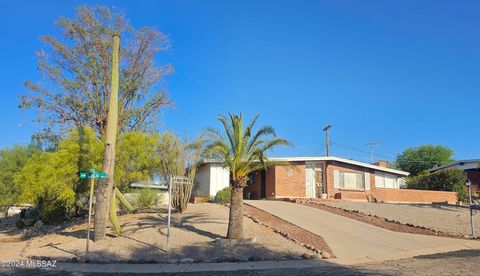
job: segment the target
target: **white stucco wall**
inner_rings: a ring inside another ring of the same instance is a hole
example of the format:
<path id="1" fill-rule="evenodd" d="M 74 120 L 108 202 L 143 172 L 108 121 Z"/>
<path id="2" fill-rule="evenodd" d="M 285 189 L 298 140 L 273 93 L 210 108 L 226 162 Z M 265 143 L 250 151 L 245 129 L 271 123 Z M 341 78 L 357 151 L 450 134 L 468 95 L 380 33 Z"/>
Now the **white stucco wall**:
<path id="1" fill-rule="evenodd" d="M 197 170 L 194 183 L 195 187 L 194 186 L 194 191 L 196 195 L 209 195 L 210 193 L 210 166 L 211 165 L 207 164 L 203 166 L 202 166 Z"/>
<path id="2" fill-rule="evenodd" d="M 209 190 L 210 195 L 215 196 L 217 192 L 229 186 L 230 173 L 229 170 L 217 164 L 210 164 L 210 192 Z"/>
<path id="3" fill-rule="evenodd" d="M 218 191 L 224 188 L 229 186 L 229 181 L 230 175 L 229 170 L 224 168 L 219 164 L 212 163 L 208 163 L 202 165 L 197 171 L 195 179 L 195 193 L 198 195 L 206 195 L 215 196 Z"/>

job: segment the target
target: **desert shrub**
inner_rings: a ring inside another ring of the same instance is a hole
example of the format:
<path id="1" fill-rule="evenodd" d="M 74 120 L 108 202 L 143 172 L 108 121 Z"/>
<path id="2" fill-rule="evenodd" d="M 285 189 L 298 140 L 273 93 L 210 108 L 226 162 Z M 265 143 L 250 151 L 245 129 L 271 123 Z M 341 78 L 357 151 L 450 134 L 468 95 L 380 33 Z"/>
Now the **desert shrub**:
<path id="1" fill-rule="evenodd" d="M 410 189 L 430 190 L 445 191 L 452 191 L 457 192 L 457 199 L 462 202 L 466 200 L 466 189 L 465 184 L 467 180 L 466 175 L 463 170 L 452 168 L 453 169 L 448 169 L 437 171 L 433 173 L 423 174 L 417 176 L 411 177 L 407 179 L 407 187 Z"/>
<path id="2" fill-rule="evenodd" d="M 215 202 L 218 204 L 223 204 L 230 203 L 231 197 L 231 187 L 227 187 L 217 192 L 215 198 Z"/>
<path id="3" fill-rule="evenodd" d="M 159 172 L 165 181 L 169 181 L 169 177 L 174 176 L 178 176 L 185 177 L 190 184 L 175 184 L 172 188 L 172 207 L 181 213 L 186 210 L 192 193 L 193 183 L 192 183 L 196 173 L 196 166 L 197 165 L 200 157 L 202 140 L 196 140 L 192 142 L 182 141 L 177 136 L 168 132 L 161 135 L 158 150 L 160 157 Z"/>
<path id="4" fill-rule="evenodd" d="M 158 192 L 154 189 L 150 189 L 146 188 L 148 189 L 141 189 L 138 193 L 138 195 L 137 204 L 139 208 L 147 208 L 156 205 L 159 199 Z"/>

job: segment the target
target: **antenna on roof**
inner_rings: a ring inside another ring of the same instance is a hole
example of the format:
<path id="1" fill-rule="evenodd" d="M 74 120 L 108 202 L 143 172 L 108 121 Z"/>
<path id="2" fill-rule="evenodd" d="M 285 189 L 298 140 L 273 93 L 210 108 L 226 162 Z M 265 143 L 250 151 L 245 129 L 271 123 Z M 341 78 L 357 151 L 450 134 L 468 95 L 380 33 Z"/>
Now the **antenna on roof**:
<path id="1" fill-rule="evenodd" d="M 365 146 L 369 146 L 371 150 L 371 163 L 375 162 L 374 161 L 374 152 L 375 146 L 381 143 L 381 141 L 376 141 L 369 143 L 365 144 Z"/>

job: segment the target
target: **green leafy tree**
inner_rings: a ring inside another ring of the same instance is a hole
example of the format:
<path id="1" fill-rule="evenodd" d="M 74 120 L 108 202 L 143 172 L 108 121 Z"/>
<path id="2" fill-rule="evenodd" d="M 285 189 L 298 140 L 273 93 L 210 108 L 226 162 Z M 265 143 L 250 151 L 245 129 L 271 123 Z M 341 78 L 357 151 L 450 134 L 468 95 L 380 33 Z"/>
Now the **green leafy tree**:
<path id="1" fill-rule="evenodd" d="M 22 168 L 20 172 L 15 175 L 15 184 L 18 188 L 20 192 L 19 200 L 23 203 L 31 203 L 40 207 L 43 220 L 48 223 L 52 223 L 61 221 L 71 216 L 83 212 L 86 206 L 86 201 L 88 188 L 88 184 L 87 180 L 80 180 L 78 172 L 87 170 L 92 167 L 98 167 L 101 161 L 102 144 L 91 129 L 86 128 L 80 131 L 76 129 L 71 131 L 69 137 L 59 142 L 58 151 L 52 151 L 38 152 L 31 157 Z"/>
<path id="2" fill-rule="evenodd" d="M 18 188 L 15 184 L 14 180 L 15 176 L 23 167 L 34 154 L 40 151 L 38 148 L 30 145 L 25 146 L 16 145 L 10 149 L 4 149 L 0 150 L 0 211 L 7 212 L 9 207 L 17 202 L 19 194 Z"/>
<path id="3" fill-rule="evenodd" d="M 41 209 L 43 218 L 48 222 L 57 222 L 74 215 L 84 213 L 87 207 L 89 180 L 79 179 L 78 172 L 101 167 L 104 147 L 102 142 L 91 128 L 71 129 L 69 136 L 60 141 L 56 151 L 41 151 L 32 147 L 32 153 L 26 154 L 28 147 L 22 147 L 22 150 L 17 149 L 18 155 L 24 157 L 14 159 L 22 161 L 14 162 L 8 161 L 10 169 L 1 170 L 0 174 L 6 172 L 13 171 L 8 176 L 2 177 L 2 183 L 15 183 L 14 188 L 18 195 L 19 202 L 37 204 Z M 151 134 L 140 132 L 125 132 L 120 137 L 117 146 L 119 154 L 117 157 L 115 181 L 120 189 L 125 190 L 129 187 L 131 183 L 148 179 L 158 168 L 158 146 L 160 142 L 158 134 Z M 132 207 L 123 198 L 119 198 L 121 203 L 131 211 Z M 123 197 L 120 193 L 116 197 Z M 9 157 L 5 160 L 14 160 Z"/>
<path id="4" fill-rule="evenodd" d="M 263 126 L 255 132 L 253 129 L 258 118 L 258 115 L 254 117 L 252 121 L 244 127 L 242 114 L 236 115 L 229 113 L 229 117 L 219 116 L 218 119 L 223 126 L 224 134 L 212 129 L 206 129 L 205 134 L 207 141 L 205 152 L 207 156 L 223 160 L 224 166 L 230 170 L 230 182 L 232 191 L 231 196 L 227 238 L 232 239 L 244 239 L 243 220 L 243 189 L 247 184 L 248 178 L 248 174 L 259 169 L 266 169 L 269 164 L 266 152 L 279 145 L 289 145 L 288 141 L 282 138 L 277 138 L 274 129 L 269 126 Z"/>
<path id="5" fill-rule="evenodd" d="M 159 148 L 162 141 L 162 136 L 157 133 L 149 134 L 148 133 L 135 131 L 136 132 L 124 132 L 119 138 L 117 149 L 115 169 L 115 179 L 116 187 L 122 192 L 126 192 L 131 184 L 137 182 L 148 181 L 158 170 L 160 161 Z"/>
<path id="6" fill-rule="evenodd" d="M 466 200 L 466 185 L 467 177 L 464 171 L 459 169 L 453 168 L 441 170 L 432 173 L 428 173 L 415 176 L 407 178 L 407 187 L 410 189 L 432 190 L 445 191 L 452 191 L 457 192 L 457 199 L 462 202 Z"/>
<path id="7" fill-rule="evenodd" d="M 449 163 L 453 161 L 453 151 L 445 146 L 437 145 L 422 145 L 418 147 L 408 148 L 402 153 L 397 156 L 395 163 L 395 167 L 402 170 L 409 172 L 413 176 L 423 173 L 437 166 Z"/>

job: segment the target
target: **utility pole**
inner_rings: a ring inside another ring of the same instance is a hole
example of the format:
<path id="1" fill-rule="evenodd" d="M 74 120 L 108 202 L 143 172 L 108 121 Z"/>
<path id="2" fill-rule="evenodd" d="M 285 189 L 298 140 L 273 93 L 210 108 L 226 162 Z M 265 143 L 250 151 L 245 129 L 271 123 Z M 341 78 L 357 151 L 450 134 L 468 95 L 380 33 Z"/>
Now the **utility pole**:
<path id="1" fill-rule="evenodd" d="M 328 131 L 332 126 L 333 125 L 327 125 L 323 130 L 326 134 L 326 156 L 329 156 L 330 154 L 329 140 Z"/>
<path id="2" fill-rule="evenodd" d="M 380 141 L 376 141 L 369 143 L 365 144 L 365 145 L 370 147 L 371 151 L 371 163 L 375 162 L 374 161 L 374 152 L 375 146 L 381 143 Z"/>

